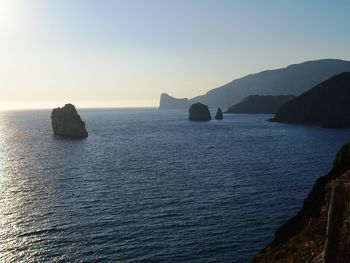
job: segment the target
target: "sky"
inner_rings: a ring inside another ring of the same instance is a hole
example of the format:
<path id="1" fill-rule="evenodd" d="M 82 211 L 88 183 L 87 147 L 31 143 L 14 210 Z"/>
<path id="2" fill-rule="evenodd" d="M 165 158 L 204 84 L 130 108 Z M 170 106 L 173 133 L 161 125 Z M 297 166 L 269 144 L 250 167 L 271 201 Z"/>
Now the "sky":
<path id="1" fill-rule="evenodd" d="M 242 76 L 264 70 L 278 68 L 305 61 L 326 58 L 335 58 L 350 60 L 350 42 L 349 25 L 350 1 L 264 0 L 68 0 L 0 0 L 0 109 L 31 108 L 52 108 L 70 102 L 79 107 L 147 107 L 158 106 L 160 93 L 165 92 L 176 97 L 194 97 Z"/>

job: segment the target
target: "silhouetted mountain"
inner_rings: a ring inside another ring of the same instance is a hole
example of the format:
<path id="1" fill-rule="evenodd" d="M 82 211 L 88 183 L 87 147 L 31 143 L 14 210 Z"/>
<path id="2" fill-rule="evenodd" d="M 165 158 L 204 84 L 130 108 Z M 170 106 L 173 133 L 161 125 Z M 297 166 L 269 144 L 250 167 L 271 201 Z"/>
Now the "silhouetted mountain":
<path id="1" fill-rule="evenodd" d="M 346 72 L 337 75 L 321 83 L 305 93 L 283 105 L 276 114 L 272 121 L 280 122 L 317 125 L 324 127 L 336 128 L 339 127 L 350 127 L 350 72 Z"/>
<path id="2" fill-rule="evenodd" d="M 237 103 L 247 96 L 256 94 L 263 95 L 299 95 L 321 82 L 335 75 L 343 72 L 350 71 L 350 61 L 346 61 L 335 59 L 324 59 L 320 60 L 310 61 L 298 64 L 291 65 L 285 68 L 265 71 L 259 73 L 248 75 L 217 88 L 210 91 L 207 94 L 193 98 L 189 102 L 192 104 L 198 102 L 204 103 L 211 108 L 215 108 L 220 107 L 225 109 Z"/>
<path id="3" fill-rule="evenodd" d="M 212 119 L 211 116 L 210 112 L 207 106 L 203 104 L 199 103 L 192 104 L 189 110 L 189 120 L 192 121 L 209 121 Z"/>
<path id="4" fill-rule="evenodd" d="M 163 93 L 162 92 L 160 100 L 160 104 L 159 109 L 187 109 L 189 106 L 189 102 L 187 98 L 179 99 L 173 97 L 167 94 Z"/>
<path id="5" fill-rule="evenodd" d="M 264 113 L 268 113 L 275 114 L 281 106 L 295 97 L 296 96 L 290 95 L 281 95 L 277 96 L 267 95 L 252 95 L 247 97 L 240 102 L 230 107 L 226 112 L 227 113 L 251 114 Z"/>

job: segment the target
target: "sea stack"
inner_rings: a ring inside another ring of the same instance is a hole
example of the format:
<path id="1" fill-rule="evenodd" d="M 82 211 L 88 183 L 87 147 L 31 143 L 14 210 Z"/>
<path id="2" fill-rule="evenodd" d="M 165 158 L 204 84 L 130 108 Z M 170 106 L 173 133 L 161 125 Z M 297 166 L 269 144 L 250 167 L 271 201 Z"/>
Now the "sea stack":
<path id="1" fill-rule="evenodd" d="M 221 108 L 218 108 L 215 118 L 217 120 L 222 120 L 223 118 L 223 114 Z"/>
<path id="2" fill-rule="evenodd" d="M 209 110 L 208 106 L 205 105 L 200 103 L 196 103 L 192 105 L 191 106 L 189 110 L 189 120 L 192 121 L 209 121 L 212 119 Z"/>
<path id="3" fill-rule="evenodd" d="M 52 127 L 54 134 L 63 137 L 77 139 L 82 139 L 88 137 L 88 134 L 86 130 L 85 124 L 82 120 L 77 111 L 74 105 L 70 104 L 66 104 L 63 108 L 57 108 L 53 109 L 51 116 Z"/>

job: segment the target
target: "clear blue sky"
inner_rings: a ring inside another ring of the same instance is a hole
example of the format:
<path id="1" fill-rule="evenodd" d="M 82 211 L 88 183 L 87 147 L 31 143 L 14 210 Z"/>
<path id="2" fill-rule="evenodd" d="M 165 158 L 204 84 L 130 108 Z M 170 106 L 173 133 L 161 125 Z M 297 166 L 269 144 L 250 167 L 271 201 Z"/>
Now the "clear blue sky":
<path id="1" fill-rule="evenodd" d="M 281 67 L 307 60 L 326 58 L 337 58 L 350 60 L 350 18 L 350 1 L 254 0 L 237 1 L 229 0 L 90 0 L 0 0 L 0 104 L 15 107 L 52 107 L 59 103 L 72 102 L 80 106 L 156 106 L 161 92 L 166 92 L 178 97 L 193 97 L 241 76 L 263 70 Z"/>

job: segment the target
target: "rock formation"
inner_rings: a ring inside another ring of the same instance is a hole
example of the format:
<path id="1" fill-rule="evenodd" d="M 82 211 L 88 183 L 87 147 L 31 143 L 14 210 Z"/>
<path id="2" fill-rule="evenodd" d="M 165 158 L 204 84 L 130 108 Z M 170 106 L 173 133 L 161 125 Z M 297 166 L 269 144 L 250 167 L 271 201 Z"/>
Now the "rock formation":
<path id="1" fill-rule="evenodd" d="M 344 72 L 333 77 L 321 83 L 305 93 L 281 106 L 272 121 L 289 123 L 317 125 L 322 127 L 335 128 L 346 128 L 350 127 L 350 72 Z"/>
<path id="2" fill-rule="evenodd" d="M 167 94 L 163 93 L 162 92 L 160 100 L 160 104 L 159 109 L 188 109 L 189 105 L 189 102 L 187 98 L 179 99 L 173 97 Z"/>
<path id="3" fill-rule="evenodd" d="M 215 119 L 218 120 L 222 120 L 223 118 L 223 114 L 221 108 L 218 108 L 217 112 L 215 116 Z"/>
<path id="4" fill-rule="evenodd" d="M 302 208 L 296 216 L 288 221 L 277 230 L 274 240 L 264 249 L 254 257 L 253 262 L 322 262 L 329 263 L 337 262 L 341 263 L 350 262 L 350 159 L 350 144 L 346 144 L 340 149 L 334 162 L 334 167 L 328 175 L 319 178 L 316 182 L 304 203 Z"/>
<path id="5" fill-rule="evenodd" d="M 225 113 L 248 114 L 275 114 L 282 105 L 296 97 L 292 95 L 281 95 L 277 96 L 267 95 L 252 95 L 247 97 L 240 102 L 230 107 Z"/>
<path id="6" fill-rule="evenodd" d="M 85 123 L 81 119 L 77 112 L 75 106 L 71 104 L 66 104 L 63 108 L 59 108 L 53 109 L 51 116 L 52 127 L 54 134 L 62 137 L 73 138 L 79 139 L 89 137 L 85 127 Z"/>
<path id="7" fill-rule="evenodd" d="M 225 110 L 250 95 L 258 94 L 261 95 L 286 95 L 290 94 L 295 95 L 299 95 L 305 92 L 321 82 L 326 80 L 335 75 L 346 71 L 350 71 L 350 61 L 346 61 L 335 59 L 320 59 L 322 60 L 309 61 L 298 64 L 291 65 L 284 68 L 263 71 L 258 73 L 252 74 L 242 77 L 222 86 L 212 89 L 204 95 L 198 96 L 189 100 L 189 104 L 200 102 L 205 104 L 212 108 L 220 107 Z"/>
<path id="8" fill-rule="evenodd" d="M 200 103 L 196 103 L 192 105 L 191 106 L 189 110 L 189 120 L 192 121 L 209 121 L 212 119 L 211 116 L 209 109 L 206 105 Z"/>

